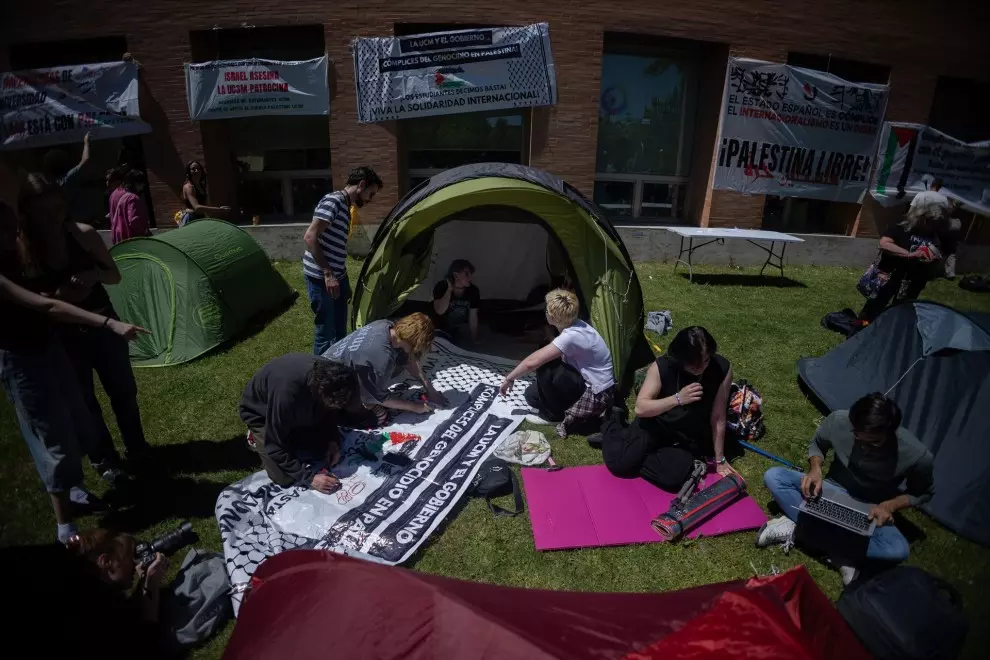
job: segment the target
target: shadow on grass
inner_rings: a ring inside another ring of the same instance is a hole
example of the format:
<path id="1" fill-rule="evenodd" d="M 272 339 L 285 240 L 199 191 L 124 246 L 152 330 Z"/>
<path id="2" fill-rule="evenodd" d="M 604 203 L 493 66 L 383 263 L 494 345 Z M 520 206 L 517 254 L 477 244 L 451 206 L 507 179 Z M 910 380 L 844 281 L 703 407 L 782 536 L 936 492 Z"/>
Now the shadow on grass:
<path id="1" fill-rule="evenodd" d="M 692 279 L 688 273 L 680 273 L 681 277 L 695 284 L 719 286 L 736 286 L 782 288 L 808 288 L 804 283 L 785 277 L 770 275 L 765 276 L 745 274 L 695 274 Z"/>
<path id="2" fill-rule="evenodd" d="M 240 433 L 222 441 L 198 440 L 155 446 L 151 448 L 148 462 L 150 475 L 166 475 L 180 473 L 209 473 L 221 471 L 241 471 L 261 468 L 258 454 L 249 448 L 244 434 Z"/>
<path id="3" fill-rule="evenodd" d="M 259 456 L 248 448 L 243 435 L 239 434 L 222 441 L 198 440 L 161 446 L 153 446 L 144 467 L 134 481 L 114 492 L 107 499 L 115 508 L 100 518 L 100 525 L 128 532 L 144 529 L 164 520 L 175 518 L 185 519 L 212 517 L 218 495 L 228 484 L 186 476 L 190 473 L 211 473 L 227 471 L 249 471 L 260 467 Z"/>

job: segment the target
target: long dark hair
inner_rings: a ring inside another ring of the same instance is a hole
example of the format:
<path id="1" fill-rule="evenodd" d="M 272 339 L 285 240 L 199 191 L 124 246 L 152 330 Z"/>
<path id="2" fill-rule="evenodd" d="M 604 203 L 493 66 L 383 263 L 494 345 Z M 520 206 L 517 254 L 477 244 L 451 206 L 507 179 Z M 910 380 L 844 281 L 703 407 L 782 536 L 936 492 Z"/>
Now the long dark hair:
<path id="1" fill-rule="evenodd" d="M 185 181 L 192 184 L 195 192 L 197 201 L 201 204 L 206 204 L 208 197 L 208 184 L 206 168 L 201 161 L 193 160 L 187 164 L 185 171 Z M 200 182 L 201 180 L 201 186 L 196 183 L 193 179 L 191 171 L 193 165 L 198 165 L 201 173 Z"/>
<path id="2" fill-rule="evenodd" d="M 49 195 L 61 196 L 61 192 L 57 185 L 53 184 L 43 175 L 39 173 L 31 173 L 24 178 L 20 185 L 18 199 L 18 245 L 21 263 L 25 270 L 32 273 L 39 272 L 42 268 L 42 250 L 45 242 L 51 239 L 46 230 L 45 224 L 31 214 L 31 206 Z"/>
<path id="3" fill-rule="evenodd" d="M 697 365 L 703 362 L 704 358 L 714 356 L 717 351 L 717 343 L 708 330 L 701 326 L 690 326 L 679 331 L 668 346 L 667 354 L 669 358 L 682 365 L 689 366 Z"/>

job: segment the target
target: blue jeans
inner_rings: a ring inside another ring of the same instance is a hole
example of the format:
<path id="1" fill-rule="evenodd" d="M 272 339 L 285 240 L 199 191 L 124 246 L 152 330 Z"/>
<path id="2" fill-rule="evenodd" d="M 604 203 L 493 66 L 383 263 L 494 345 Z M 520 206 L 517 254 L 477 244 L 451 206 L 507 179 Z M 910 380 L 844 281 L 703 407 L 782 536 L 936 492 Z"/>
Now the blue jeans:
<path id="1" fill-rule="evenodd" d="M 314 317 L 315 328 L 313 349 L 314 355 L 321 355 L 333 344 L 346 336 L 348 304 L 351 292 L 347 276 L 338 279 L 340 286 L 339 296 L 335 300 L 326 289 L 324 282 L 310 277 L 305 277 L 307 285 L 307 291 Z"/>
<path id="2" fill-rule="evenodd" d="M 44 349 L 37 353 L 22 353 L 0 350 L 0 375 L 15 409 L 21 431 L 46 490 L 52 493 L 62 492 L 83 484 L 81 454 L 91 446 L 95 436 L 91 418 L 72 373 L 72 368 L 60 342 L 51 340 Z"/>
<path id="3" fill-rule="evenodd" d="M 781 467 L 772 467 L 764 475 L 764 482 L 784 514 L 793 521 L 797 522 L 799 512 L 798 508 L 804 499 L 800 487 L 803 474 L 792 469 Z M 909 552 L 909 543 L 903 535 L 891 522 L 882 527 L 876 527 L 868 545 L 866 556 L 870 559 L 897 562 L 907 559 Z"/>
<path id="4" fill-rule="evenodd" d="M 82 326 L 65 326 L 59 329 L 66 351 L 72 364 L 83 398 L 92 417 L 96 435 L 96 443 L 88 453 L 93 464 L 118 461 L 119 457 L 95 392 L 93 375 L 95 371 L 110 401 L 123 443 L 129 454 L 138 454 L 149 447 L 144 435 L 137 399 L 137 387 L 130 363 L 128 341 L 107 329 Z"/>

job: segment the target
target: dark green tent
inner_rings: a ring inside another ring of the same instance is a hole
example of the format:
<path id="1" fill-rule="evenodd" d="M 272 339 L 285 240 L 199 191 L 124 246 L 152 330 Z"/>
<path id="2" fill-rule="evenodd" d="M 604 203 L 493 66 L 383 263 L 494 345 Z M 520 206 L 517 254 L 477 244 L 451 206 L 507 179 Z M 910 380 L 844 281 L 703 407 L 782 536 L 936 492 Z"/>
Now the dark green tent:
<path id="1" fill-rule="evenodd" d="M 478 269 L 474 279 L 489 278 L 481 288 L 484 296 L 519 301 L 531 300 L 530 293 L 565 270 L 573 276 L 581 304 L 611 350 L 618 383 L 628 382 L 633 371 L 653 358 L 643 336 L 644 310 L 641 289 L 631 259 L 617 232 L 603 213 L 566 182 L 550 174 L 524 166 L 498 163 L 461 166 L 435 175 L 408 193 L 393 209 L 377 231 L 353 294 L 353 317 L 356 327 L 396 312 L 413 292 L 422 293 L 453 258 L 469 258 Z"/>
<path id="2" fill-rule="evenodd" d="M 152 335 L 142 335 L 131 344 L 131 358 L 134 366 L 166 366 L 192 360 L 234 336 L 253 318 L 277 309 L 296 294 L 274 269 L 262 247 L 244 230 L 224 221 L 206 219 L 151 237 L 127 240 L 112 247 L 111 253 L 123 278 L 119 285 L 107 287 L 114 307 L 123 320 L 148 328 Z"/>

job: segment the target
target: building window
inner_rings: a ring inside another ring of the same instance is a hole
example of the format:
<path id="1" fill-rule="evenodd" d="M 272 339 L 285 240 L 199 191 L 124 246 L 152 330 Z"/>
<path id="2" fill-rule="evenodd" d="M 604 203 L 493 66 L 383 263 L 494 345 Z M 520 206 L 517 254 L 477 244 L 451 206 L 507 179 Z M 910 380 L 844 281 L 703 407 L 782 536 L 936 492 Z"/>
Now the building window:
<path id="1" fill-rule="evenodd" d="M 238 174 L 238 198 L 243 218 L 256 223 L 307 221 L 321 197 L 332 190 L 329 135 L 327 120 L 321 116 L 280 117 L 276 116 L 260 116 L 226 120 L 230 147 L 237 162 Z"/>
<path id="2" fill-rule="evenodd" d="M 621 218 L 638 218 L 677 221 L 683 218 L 685 193 L 691 164 L 694 122 L 697 102 L 697 71 L 694 59 L 689 52 L 670 51 L 647 53 L 616 52 L 607 48 L 602 64 L 594 200 L 611 215 Z"/>
<path id="3" fill-rule="evenodd" d="M 525 164 L 526 140 L 529 111 L 502 110 L 490 112 L 477 112 L 427 117 L 403 120 L 401 124 L 406 146 L 406 156 L 409 190 L 439 172 L 462 165 L 486 162 Z"/>

